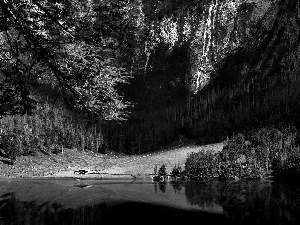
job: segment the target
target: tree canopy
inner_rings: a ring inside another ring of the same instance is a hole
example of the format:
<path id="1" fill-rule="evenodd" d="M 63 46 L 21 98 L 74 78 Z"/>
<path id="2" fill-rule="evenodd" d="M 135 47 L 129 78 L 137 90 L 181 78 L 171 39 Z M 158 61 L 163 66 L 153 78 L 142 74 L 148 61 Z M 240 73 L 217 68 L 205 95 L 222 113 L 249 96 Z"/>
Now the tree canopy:
<path id="1" fill-rule="evenodd" d="M 34 107 L 37 101 L 35 93 L 37 88 L 32 89 L 32 85 L 47 84 L 58 89 L 65 96 L 71 96 L 74 106 L 98 118 L 109 120 L 114 119 L 123 119 L 126 115 L 125 109 L 131 104 L 124 101 L 122 94 L 117 91 L 117 85 L 128 81 L 129 75 L 126 71 L 122 62 L 124 55 L 130 55 L 134 50 L 134 45 L 138 38 L 134 31 L 139 25 L 136 19 L 139 15 L 138 1 L 100 1 L 60 0 L 52 1 L 22 0 L 18 1 L 6 0 L 0 0 L 0 7 L 0 84 L 0 115 L 4 115 L 30 112 Z"/>

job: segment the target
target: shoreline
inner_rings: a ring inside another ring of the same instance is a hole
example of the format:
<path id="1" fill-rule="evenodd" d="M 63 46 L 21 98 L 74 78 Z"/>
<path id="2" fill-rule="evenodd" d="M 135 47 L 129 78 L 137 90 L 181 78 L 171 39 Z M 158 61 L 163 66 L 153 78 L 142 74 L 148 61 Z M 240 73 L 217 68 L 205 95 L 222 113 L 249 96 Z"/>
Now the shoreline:
<path id="1" fill-rule="evenodd" d="M 48 155 L 38 152 L 36 156 L 24 156 L 18 157 L 14 165 L 7 165 L 0 158 L 0 179 L 46 179 L 51 179 L 55 178 L 62 179 L 120 179 L 118 177 L 134 179 L 146 179 L 149 175 L 153 173 L 155 165 L 160 166 L 163 164 L 166 165 L 167 173 L 171 171 L 175 164 L 184 168 L 184 165 L 187 155 L 192 152 L 203 151 L 212 151 L 216 152 L 221 151 L 224 145 L 223 143 L 217 143 L 201 146 L 190 144 L 183 144 L 174 146 L 171 148 L 167 148 L 157 152 L 138 155 L 110 154 L 99 154 L 88 151 L 80 151 L 72 149 L 65 150 L 64 154 Z M 88 171 L 84 174 L 74 174 L 74 172 L 79 170 L 83 170 Z"/>

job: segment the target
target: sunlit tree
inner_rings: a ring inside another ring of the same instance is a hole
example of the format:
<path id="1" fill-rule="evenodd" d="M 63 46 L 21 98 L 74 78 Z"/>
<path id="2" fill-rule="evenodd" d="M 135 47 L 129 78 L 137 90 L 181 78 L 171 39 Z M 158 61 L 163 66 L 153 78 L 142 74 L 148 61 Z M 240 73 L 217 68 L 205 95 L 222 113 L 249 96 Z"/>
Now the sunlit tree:
<path id="1" fill-rule="evenodd" d="M 124 119 L 126 115 L 126 109 L 130 104 L 124 101 L 122 96 L 117 90 L 117 84 L 128 82 L 129 75 L 124 68 L 121 59 L 127 54 L 133 54 L 135 43 L 138 39 L 135 30 L 140 25 L 135 21 L 139 16 L 139 1 L 102 1 L 58 0 L 54 1 L 38 0 L 21 0 L 17 1 L 9 0 L 0 0 L 0 74 L 1 83 L 0 100 L 0 115 L 4 115 L 20 113 L 27 113 L 34 109 L 37 98 L 32 84 L 46 83 L 56 87 L 66 96 L 71 96 L 74 107 L 79 108 L 89 114 L 101 119 Z"/>

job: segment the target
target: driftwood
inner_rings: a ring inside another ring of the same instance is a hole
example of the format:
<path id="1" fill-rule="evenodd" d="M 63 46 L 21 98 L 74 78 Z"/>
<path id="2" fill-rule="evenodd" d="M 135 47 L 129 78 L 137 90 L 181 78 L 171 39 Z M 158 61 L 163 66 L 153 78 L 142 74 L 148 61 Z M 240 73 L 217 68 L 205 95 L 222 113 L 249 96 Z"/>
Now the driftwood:
<path id="1" fill-rule="evenodd" d="M 117 175 L 122 176 L 124 176 L 125 175 L 133 177 L 134 179 L 138 178 L 136 176 L 132 174 L 118 173 L 108 173 L 96 172 L 92 172 L 88 173 L 88 171 L 84 170 L 78 170 L 73 172 L 75 173 L 73 174 L 81 174 L 85 175 L 86 173 L 91 174 L 108 175 L 119 176 Z"/>
<path id="2" fill-rule="evenodd" d="M 85 170 L 76 170 L 78 171 L 74 171 L 74 174 L 78 173 L 79 174 L 83 174 L 83 175 L 89 172 Z"/>

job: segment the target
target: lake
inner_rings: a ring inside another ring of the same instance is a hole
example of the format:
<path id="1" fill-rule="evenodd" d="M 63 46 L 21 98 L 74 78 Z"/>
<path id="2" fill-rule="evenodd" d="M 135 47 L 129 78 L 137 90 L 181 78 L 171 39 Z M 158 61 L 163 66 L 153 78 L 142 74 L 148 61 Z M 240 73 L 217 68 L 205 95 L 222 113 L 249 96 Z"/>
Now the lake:
<path id="1" fill-rule="evenodd" d="M 2 179 L 0 183 L 0 224 L 121 224 L 142 224 L 146 223 L 161 224 L 182 224 L 186 223 L 217 224 L 300 224 L 300 185 L 285 184 L 268 181 L 217 181 L 201 182 L 191 181 L 187 182 L 173 181 L 163 183 L 146 180 L 85 180 L 63 179 Z"/>

